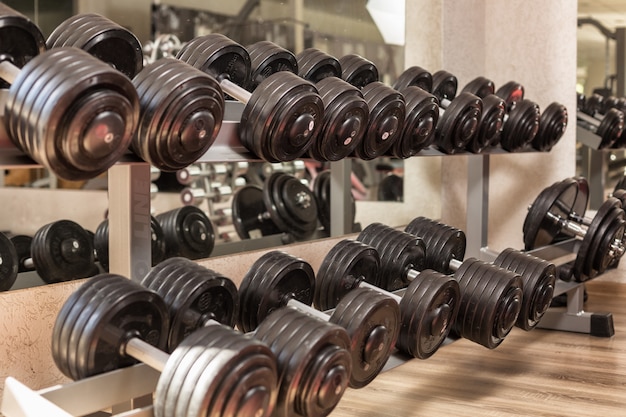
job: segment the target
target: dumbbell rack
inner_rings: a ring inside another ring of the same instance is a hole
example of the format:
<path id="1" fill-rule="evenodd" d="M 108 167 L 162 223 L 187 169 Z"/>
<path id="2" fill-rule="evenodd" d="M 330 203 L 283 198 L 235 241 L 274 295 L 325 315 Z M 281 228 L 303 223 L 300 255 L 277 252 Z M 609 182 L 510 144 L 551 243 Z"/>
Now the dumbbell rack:
<path id="1" fill-rule="evenodd" d="M 121 416 L 152 416 L 152 408 L 145 399 L 154 391 L 158 375 L 145 365 L 141 364 L 83 380 L 34 392 L 13 378 L 6 379 L 1 412 L 8 417 L 40 416 L 44 413 L 49 416 L 63 416 L 84 415 L 113 407 L 113 414 Z M 117 245 L 110 252 L 110 271 L 126 276 L 144 276 L 150 267 L 150 165 L 130 157 L 109 169 L 109 231 L 111 239 Z M 490 154 L 468 155 L 467 226 L 467 255 L 491 261 L 487 241 Z M 224 120 L 220 133 L 209 151 L 198 162 L 258 161 L 240 142 L 237 135 L 237 126 L 243 107 L 240 103 L 227 102 Z M 582 311 L 583 285 L 559 282 L 555 294 L 568 293 L 568 306 L 566 311 L 548 312 L 540 325 L 545 328 L 588 333 L 593 333 L 594 314 Z M 341 236 L 351 232 L 351 220 L 347 209 L 351 204 L 350 194 L 343 191 L 350 189 L 351 160 L 345 159 L 331 164 L 331 236 Z M 6 168 L 35 166 L 34 162 L 14 148 L 7 138 L 6 132 L 0 131 L 0 165 Z M 570 257 L 575 250 L 573 241 L 566 245 L 552 248 L 536 255 L 550 260 Z M 285 243 L 269 236 L 267 242 L 257 241 L 243 248 L 248 250 Z M 425 149 L 419 156 L 442 156 L 435 149 Z M 495 154 L 507 152 L 498 149 L 490 152 Z"/>

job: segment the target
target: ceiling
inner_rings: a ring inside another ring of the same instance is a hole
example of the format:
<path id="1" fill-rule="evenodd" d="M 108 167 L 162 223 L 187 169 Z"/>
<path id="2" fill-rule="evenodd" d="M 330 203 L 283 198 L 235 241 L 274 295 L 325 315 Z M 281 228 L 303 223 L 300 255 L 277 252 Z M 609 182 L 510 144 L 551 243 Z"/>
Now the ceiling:
<path id="1" fill-rule="evenodd" d="M 612 32 L 618 27 L 626 27 L 626 0 L 578 0 L 578 19 L 591 17 Z M 596 27 L 586 24 L 579 27 L 577 32 L 578 42 L 578 62 L 579 66 L 586 66 L 591 61 L 604 61 L 606 56 L 606 37 Z M 610 61 L 614 55 L 615 41 L 609 41 L 609 51 L 611 55 Z"/>

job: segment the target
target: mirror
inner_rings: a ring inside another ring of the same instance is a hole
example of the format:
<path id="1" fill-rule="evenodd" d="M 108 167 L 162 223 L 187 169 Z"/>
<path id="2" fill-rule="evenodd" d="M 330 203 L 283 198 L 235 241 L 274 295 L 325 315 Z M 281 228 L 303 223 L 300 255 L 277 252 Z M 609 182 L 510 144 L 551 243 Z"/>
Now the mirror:
<path id="1" fill-rule="evenodd" d="M 8 0 L 6 4 L 31 18 L 47 37 L 65 18 L 81 13 L 99 13 L 130 29 L 147 48 L 146 54 L 164 54 L 172 45 L 165 42 L 159 45 L 150 42 L 161 35 L 172 34 L 183 42 L 195 36 L 211 32 L 222 32 L 244 45 L 263 39 L 272 41 L 297 52 L 308 47 L 315 47 L 337 57 L 352 53 L 362 55 L 376 64 L 383 82 L 391 84 L 404 68 L 404 47 L 385 42 L 398 34 L 382 33 L 378 28 L 399 29 L 403 38 L 403 14 L 391 18 L 394 24 L 380 23 L 380 9 L 387 12 L 393 11 L 389 2 L 357 0 L 288 0 L 234 0 L 227 2 L 208 2 L 197 0 L 175 0 L 155 2 L 142 0 L 132 2 L 117 0 L 98 2 L 89 0 L 65 1 L 37 0 L 30 2 Z M 32 235 L 43 225 L 61 218 L 71 218 L 88 230 L 95 231 L 107 209 L 106 178 L 102 177 L 83 183 L 61 183 L 38 170 L 10 170 L 0 178 L 6 186 L 20 186 L 20 196 L 14 197 L 16 190 L 0 189 L 3 201 L 15 200 L 4 207 L 0 230 Z M 354 160 L 353 169 L 355 180 L 354 194 L 359 201 L 384 200 L 388 202 L 402 201 L 404 161 L 390 158 L 379 158 L 373 161 Z M 152 208 L 158 213 L 180 204 L 181 192 L 189 184 L 182 184 L 170 175 L 154 176 Z M 309 183 L 313 181 L 313 172 L 319 173 L 328 167 L 321 164 L 309 167 L 268 164 L 256 164 L 256 172 L 266 173 L 270 170 L 292 171 L 298 177 Z M 222 228 L 221 220 L 229 207 L 228 199 L 212 201 L 200 197 L 202 187 L 196 187 L 196 194 L 192 194 L 192 202 L 208 204 L 216 227 Z M 225 242 L 233 239 L 232 225 L 224 224 L 225 231 L 218 230 L 217 237 Z M 53 189 L 39 189 L 22 198 L 21 192 L 36 186 Z M 369 224 L 371 216 L 379 217 L 382 211 L 369 209 L 370 214 L 364 222 Z M 58 201 L 57 187 L 64 189 L 63 202 Z M 242 168 L 241 164 L 227 168 L 239 172 Z M 232 181 L 231 192 L 236 192 L 236 181 Z M 226 191 L 224 187 L 211 187 L 218 191 Z M 16 174 L 27 177 L 15 181 Z M 42 213 L 41 207 L 51 207 Z"/>

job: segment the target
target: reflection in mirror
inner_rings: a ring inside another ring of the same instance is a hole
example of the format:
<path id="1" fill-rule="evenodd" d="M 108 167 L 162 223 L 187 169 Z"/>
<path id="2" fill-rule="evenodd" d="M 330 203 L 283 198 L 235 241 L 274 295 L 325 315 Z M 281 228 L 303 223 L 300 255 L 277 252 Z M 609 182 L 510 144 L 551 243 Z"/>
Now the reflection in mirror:
<path id="1" fill-rule="evenodd" d="M 316 48 L 338 58 L 351 54 L 357 54 L 375 63 L 381 82 L 391 85 L 403 68 L 403 45 L 403 40 L 387 42 L 378 28 L 375 16 L 378 1 L 334 0 L 235 0 L 221 3 L 189 0 L 152 2 L 145 0 L 130 3 L 119 0 L 104 3 L 86 0 L 72 1 L 9 1 L 4 2 L 32 19 L 47 37 L 63 20 L 80 13 L 99 13 L 126 27 L 138 36 L 144 47 L 144 59 L 146 63 L 165 56 L 174 56 L 187 40 L 209 33 L 222 33 L 245 46 L 266 39 L 297 53 L 307 48 Z M 274 215 L 278 230 L 271 241 L 275 244 L 327 236 L 329 227 L 329 163 L 306 160 L 277 164 L 256 162 L 198 163 L 176 173 L 154 172 L 151 186 L 153 221 L 152 235 L 156 245 L 168 240 L 168 227 L 179 221 L 176 215 L 166 215 L 174 210 L 191 213 L 190 227 L 196 239 L 213 247 L 210 256 L 233 252 L 228 244 L 240 242 L 245 237 L 240 224 L 254 222 L 249 213 L 233 216 L 233 197 L 248 187 L 265 188 L 270 177 L 281 207 L 285 205 L 280 199 L 286 194 L 294 198 L 282 212 Z M 16 200 L 4 208 L 0 227 L 13 247 L 25 236 L 32 238 L 40 230 L 63 219 L 69 219 L 91 239 L 88 244 L 82 235 L 68 234 L 67 238 L 57 239 L 59 246 L 46 249 L 50 253 L 64 253 L 67 259 L 79 258 L 85 250 L 92 254 L 97 270 L 106 270 L 108 245 L 101 243 L 106 240 L 107 184 L 106 174 L 90 181 L 72 182 L 59 181 L 43 169 L 12 169 L 2 172 L 0 192 L 3 201 Z M 353 159 L 351 180 L 352 218 L 356 217 L 356 202 L 371 200 L 402 201 L 403 160 L 381 156 L 371 161 Z M 12 289 L 44 284 L 58 279 L 48 278 L 48 272 L 21 272 Z M 321 201 L 315 212 L 317 228 L 313 231 L 300 229 L 312 212 L 310 201 Z M 259 194 L 246 193 L 244 207 L 259 205 Z M 90 264 L 77 266 L 85 277 L 93 273 L 91 255 L 86 257 Z M 381 24 L 385 28 L 402 29 L 403 13 L 394 24 Z M 302 217 L 290 217 L 289 209 L 303 208 Z M 25 243 L 28 237 L 19 243 L 20 252 L 31 252 Z M 199 208 L 207 217 L 207 223 L 190 208 Z M 264 228 L 254 226 L 253 234 L 264 236 Z M 271 216 L 262 209 L 255 218 Z M 360 230 L 359 221 L 353 220 L 354 230 Z M 242 250 L 255 249 L 253 245 L 239 246 Z M 383 2 L 383 9 L 389 11 L 389 2 Z M 28 270 L 37 266 L 28 260 Z M 66 272 L 66 280 L 77 277 Z M 2 252 L 6 260 L 11 255 L 7 251 Z M 56 267 L 69 269 L 68 264 Z"/>

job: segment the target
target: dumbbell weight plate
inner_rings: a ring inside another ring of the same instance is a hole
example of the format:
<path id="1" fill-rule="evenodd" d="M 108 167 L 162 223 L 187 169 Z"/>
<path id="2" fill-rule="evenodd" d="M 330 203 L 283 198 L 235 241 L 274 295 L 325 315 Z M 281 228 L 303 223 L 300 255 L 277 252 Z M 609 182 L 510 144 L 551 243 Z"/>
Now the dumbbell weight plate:
<path id="1" fill-rule="evenodd" d="M 232 202 L 233 225 L 238 234 L 241 239 L 257 238 L 263 236 L 273 235 L 281 233 L 281 229 L 279 229 L 271 219 L 260 219 L 259 216 L 267 210 L 263 198 L 263 189 L 255 185 L 247 185 L 236 192 L 233 197 Z"/>
<path id="2" fill-rule="evenodd" d="M 416 66 L 411 66 L 402 72 L 396 81 L 393 85 L 393 88 L 404 93 L 405 89 L 411 86 L 417 87 L 421 89 L 425 92 L 432 92 L 433 78 L 431 73 L 420 67 Z"/>
<path id="3" fill-rule="evenodd" d="M 298 63 L 295 56 L 289 51 L 270 41 L 260 41 L 250 45 L 246 48 L 249 54 L 251 61 L 251 66 L 252 70 L 249 87 L 250 92 L 255 90 L 259 83 L 268 76 L 277 72 L 288 71 L 298 75 Z"/>
<path id="4" fill-rule="evenodd" d="M 346 329 L 351 341 L 352 365 L 352 372 L 350 378 L 350 387 L 355 388 L 361 388 L 369 384 L 380 372 L 387 361 L 392 350 L 395 345 L 400 329 L 400 309 L 397 303 L 389 297 L 368 288 L 356 288 L 343 297 L 330 317 L 330 321 Z"/>
<path id="5" fill-rule="evenodd" d="M 361 90 L 369 108 L 369 121 L 363 139 L 354 151 L 354 155 L 364 160 L 370 160 L 383 155 L 391 148 L 398 139 L 403 130 L 406 113 L 405 101 L 401 93 L 378 81 L 374 81 L 364 86 Z"/>
<path id="6" fill-rule="evenodd" d="M 510 270 L 521 275 L 523 282 L 523 293 L 521 310 L 516 323 L 516 326 L 525 330 L 530 330 L 535 328 L 549 306 L 553 297 L 554 290 L 556 279 L 556 270 L 555 265 L 526 253 L 509 248 L 501 252 L 494 261 L 494 265 Z"/>
<path id="7" fill-rule="evenodd" d="M 601 265 L 601 269 L 599 273 L 603 273 L 607 268 L 616 268 L 618 265 L 620 260 L 624 253 L 624 242 L 626 223 L 623 216 L 617 211 L 617 215 L 608 228 L 606 233 L 596 252 L 600 258 L 595 260 L 597 264 Z M 614 249 L 614 245 L 618 245 L 618 249 Z"/>
<path id="8" fill-rule="evenodd" d="M 271 175 L 266 181 L 263 191 L 263 196 L 265 205 L 270 214 L 273 221 L 282 231 L 290 233 L 299 239 L 305 239 L 311 236 L 315 231 L 317 227 L 317 214 L 318 210 L 314 195 L 309 188 L 293 176 L 278 172 Z"/>
<path id="9" fill-rule="evenodd" d="M 172 58 L 163 58 L 149 65 L 140 72 L 133 80 L 139 96 L 141 108 L 139 126 L 131 144 L 133 151 L 143 159 L 163 171 L 177 171 L 193 163 L 208 150 L 214 142 L 221 127 L 224 113 L 224 101 L 221 89 L 216 80 L 188 64 Z"/>
<path id="10" fill-rule="evenodd" d="M 180 416 L 200 417 L 210 415 L 257 415 L 261 417 L 269 416 L 274 407 L 276 398 L 274 390 L 277 383 L 277 370 L 273 360 L 274 356 L 267 346 L 251 338 L 244 338 L 232 329 L 220 326 L 210 326 L 198 330 L 183 341 L 179 348 L 172 353 L 158 382 L 155 394 L 155 417 Z"/>
<path id="11" fill-rule="evenodd" d="M 260 324 L 255 334 L 258 339 L 268 344 L 277 357 L 280 383 L 275 415 L 294 415 L 324 416 L 329 414 L 336 406 L 346 389 L 351 371 L 351 360 L 349 352 L 349 339 L 346 330 L 334 324 L 330 324 L 292 309 L 282 309 L 271 314 Z"/>
<path id="12" fill-rule="evenodd" d="M 558 142 L 563 135 L 567 127 L 568 121 L 568 115 L 566 107 L 553 101 L 542 113 L 539 122 L 539 129 L 535 137 L 532 141 L 532 147 L 539 151 L 546 152 L 551 150 L 554 145 Z"/>
<path id="13" fill-rule="evenodd" d="M 596 134 L 602 139 L 598 147 L 600 149 L 609 148 L 615 144 L 622 134 L 625 126 L 624 115 L 622 111 L 615 109 L 609 109 L 604 116 L 597 129 Z"/>
<path id="14" fill-rule="evenodd" d="M 399 158 L 407 158 L 413 156 L 433 143 L 434 139 L 435 128 L 439 119 L 439 103 L 435 96 L 418 87 L 411 86 L 400 90 L 404 96 L 405 100 L 405 120 L 402 132 L 398 136 L 388 153 Z"/>
<path id="15" fill-rule="evenodd" d="M 320 310 L 329 310 L 336 307 L 340 300 L 349 292 L 358 287 L 359 281 L 365 281 L 380 288 L 380 257 L 375 249 L 361 242 L 353 240 L 342 240 L 332 247 L 323 260 L 318 270 L 316 282 L 316 290 L 314 296 L 314 304 Z"/>
<path id="16" fill-rule="evenodd" d="M 505 104 L 504 100 L 495 95 L 491 94 L 482 99 L 483 103 L 483 108 L 478 127 L 478 131 L 473 140 L 468 143 L 466 149 L 473 153 L 479 153 L 489 146 L 497 146 L 500 142 L 500 138 L 505 112 Z"/>
<path id="17" fill-rule="evenodd" d="M 418 236 L 423 240 L 426 250 L 426 255 L 424 267 L 448 274 L 453 272 L 450 268 L 450 261 L 454 259 L 461 260 L 465 257 L 466 243 L 466 235 L 460 230 L 422 216 L 419 216 L 411 221 L 405 228 L 405 232 Z"/>
<path id="18" fill-rule="evenodd" d="M 131 79 L 142 69 L 143 63 L 142 47 L 138 39 L 131 32 L 105 17 L 97 14 L 79 14 L 71 17 L 63 22 L 52 32 L 47 41 L 48 49 L 63 47 L 76 47 L 85 51 L 117 69 Z"/>
<path id="19" fill-rule="evenodd" d="M 168 351 L 172 352 L 186 337 L 204 324 L 196 319 L 212 320 L 230 327 L 234 326 L 239 308 L 239 301 L 236 287 L 231 280 L 188 259 L 176 257 L 163 261 L 149 272 L 141 281 L 143 286 L 158 293 L 169 307 L 171 322 L 168 340 Z"/>
<path id="20" fill-rule="evenodd" d="M 473 94 L 484 100 L 487 96 L 495 94 L 495 85 L 493 81 L 485 77 L 479 76 L 468 83 L 462 90 L 462 92 L 468 92 Z"/>
<path id="21" fill-rule="evenodd" d="M 433 77 L 432 94 L 436 96 L 440 102 L 444 100 L 448 100 L 452 101 L 456 96 L 458 86 L 458 82 L 456 77 L 452 74 L 446 71 L 441 70 L 434 73 Z"/>
<path id="22" fill-rule="evenodd" d="M 18 273 L 19 258 L 15 247 L 9 238 L 1 232 L 0 234 L 0 291 L 6 291 L 10 289 L 16 281 Z"/>
<path id="23" fill-rule="evenodd" d="M 315 48 L 308 48 L 296 55 L 299 70 L 298 75 L 303 78 L 314 83 L 316 83 L 324 78 L 331 77 L 341 78 L 341 65 L 337 59 Z"/>
<path id="24" fill-rule="evenodd" d="M 362 88 L 367 85 L 373 82 L 379 81 L 379 74 L 375 64 L 361 56 L 354 54 L 350 54 L 342 57 L 339 61 L 342 71 L 341 78 L 358 88 Z"/>
<path id="25" fill-rule="evenodd" d="M 523 148 L 532 142 L 536 135 L 539 129 L 540 111 L 539 106 L 535 103 L 529 100 L 522 100 L 517 103 L 513 109 L 509 111 L 509 117 L 503 126 L 500 138 L 500 144 L 503 149 L 510 152 L 514 152 Z"/>
<path id="26" fill-rule="evenodd" d="M 445 111 L 440 117 L 435 130 L 435 142 L 438 148 L 444 152 L 450 154 L 463 150 L 467 145 L 474 138 L 478 131 L 478 122 L 482 113 L 482 102 L 478 97 L 468 93 L 461 93 L 458 97 L 453 100 Z"/>
<path id="27" fill-rule="evenodd" d="M 570 178 L 559 182 L 555 183 L 541 191 L 531 206 L 528 212 L 523 225 L 523 234 L 525 250 L 530 250 L 550 244 L 561 233 L 561 227 L 552 220 L 547 217 L 548 212 L 560 217 L 564 219 L 568 219 L 573 211 L 577 201 L 585 200 L 578 196 L 580 189 L 578 183 L 575 179 Z M 584 210 L 579 213 L 579 215 L 584 217 Z"/>
<path id="28" fill-rule="evenodd" d="M 239 135 L 242 143 L 259 157 L 269 162 L 284 162 L 291 161 L 300 157 L 306 152 L 318 136 L 321 129 L 324 112 L 323 102 L 314 85 L 288 72 L 274 74 L 266 78 L 257 88 L 243 111 L 239 128 Z"/>
<path id="29" fill-rule="evenodd" d="M 331 209 L 330 196 L 331 192 L 330 187 L 331 187 L 330 182 L 331 174 L 330 170 L 325 170 L 318 174 L 313 184 L 313 192 L 315 196 L 318 209 L 318 218 L 325 231 L 330 231 L 331 215 Z M 356 213 L 356 203 L 353 195 L 350 192 L 351 204 L 348 208 L 350 211 L 351 224 L 354 224 Z"/>
<path id="30" fill-rule="evenodd" d="M 324 116 L 320 133 L 313 142 L 309 152 L 314 159 L 321 161 L 334 161 L 342 159 L 350 155 L 360 145 L 368 127 L 369 111 L 368 106 L 360 90 L 339 78 L 333 77 L 328 77 L 315 84 L 325 105 Z"/>
<path id="31" fill-rule="evenodd" d="M 11 86 L 5 108 L 5 119 L 8 132 L 15 145 L 62 178 L 70 180 L 89 179 L 105 171 L 125 153 L 136 125 L 139 107 L 136 91 L 128 78 L 83 51 L 73 48 L 58 48 L 35 57 L 24 67 Z"/>
<path id="32" fill-rule="evenodd" d="M 40 277 L 47 283 L 59 282 L 92 276 L 97 272 L 95 266 L 93 242 L 81 226 L 72 221 L 62 220 L 47 225 L 39 229 L 32 239 L 31 252 L 33 263 Z"/>
<path id="33" fill-rule="evenodd" d="M 260 257 L 253 265 L 244 277 L 239 289 L 240 301 L 239 328 L 246 332 L 254 331 L 265 318 L 273 311 L 283 306 L 289 296 L 307 305 L 312 305 L 315 288 L 315 277 L 312 267 L 306 262 L 283 252 L 271 251 Z"/>
<path id="34" fill-rule="evenodd" d="M 199 259 L 208 257 L 211 253 L 215 244 L 215 237 L 214 228 L 208 216 L 200 209 L 194 206 L 184 206 L 155 216 L 163 231 L 165 245 L 167 252 L 167 257 L 171 257 L 180 256 L 191 259 Z"/>
<path id="35" fill-rule="evenodd" d="M 614 221 L 618 219 L 624 220 L 624 212 L 621 206 L 621 202 L 613 197 L 609 197 L 600 207 L 590 224 L 578 250 L 573 270 L 574 276 L 577 281 L 582 282 L 592 278 L 605 271 L 611 259 L 608 249 L 615 238 L 614 232 L 618 234 L 617 238 L 622 238 L 618 235 L 623 235 L 623 223 L 621 230 L 614 230 L 612 226 Z M 601 246 L 605 248 L 605 253 L 599 253 L 599 249 Z"/>
<path id="36" fill-rule="evenodd" d="M 426 359 L 433 355 L 445 340 L 451 329 L 460 305 L 460 292 L 459 285 L 453 278 L 431 270 L 423 270 L 416 279 L 411 282 L 403 295 L 399 305 L 400 309 L 402 326 L 398 340 L 397 345 L 400 350 L 416 358 Z"/>
<path id="37" fill-rule="evenodd" d="M 524 99 L 524 87 L 520 84 L 514 81 L 509 81 L 498 88 L 495 94 L 505 100 L 506 104 L 507 113 L 509 113 L 518 103 Z"/>
<path id="38" fill-rule="evenodd" d="M 3 41 L 0 47 L 0 55 L 4 57 L 10 57 L 10 61 L 20 69 L 35 56 L 43 53 L 46 49 L 45 40 L 39 28 L 28 18 L 4 4 L 0 4 L 0 37 Z M 0 83 L 0 88 L 8 88 L 9 84 L 2 80 Z"/>

